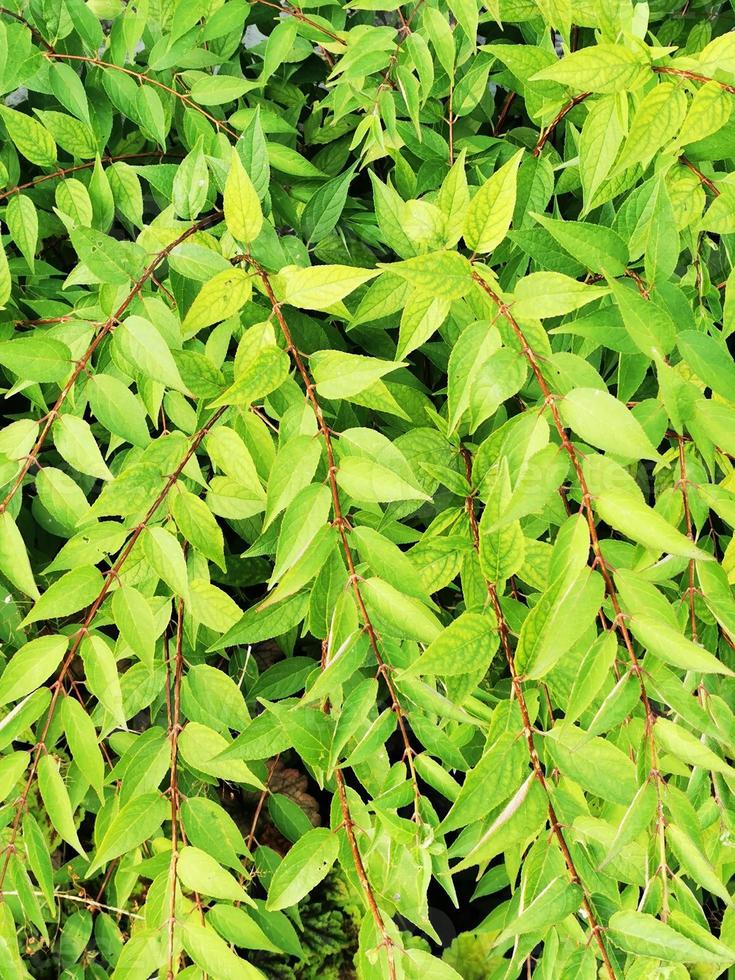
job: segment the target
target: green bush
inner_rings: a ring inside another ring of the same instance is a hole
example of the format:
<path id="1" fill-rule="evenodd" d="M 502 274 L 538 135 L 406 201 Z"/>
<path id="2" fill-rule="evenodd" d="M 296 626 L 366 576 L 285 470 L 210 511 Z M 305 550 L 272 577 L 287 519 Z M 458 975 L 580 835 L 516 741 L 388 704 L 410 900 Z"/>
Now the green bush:
<path id="1" fill-rule="evenodd" d="M 301 7 L 262 0 L 12 0 L 0 10 L 0 373 L 6 399 L 0 451 L 0 975 L 131 980 L 352 977 L 374 980 L 735 977 L 735 772 L 735 367 L 727 346 L 735 327 L 735 18 L 731 5 L 692 0 L 376 0 L 312 0 Z"/>

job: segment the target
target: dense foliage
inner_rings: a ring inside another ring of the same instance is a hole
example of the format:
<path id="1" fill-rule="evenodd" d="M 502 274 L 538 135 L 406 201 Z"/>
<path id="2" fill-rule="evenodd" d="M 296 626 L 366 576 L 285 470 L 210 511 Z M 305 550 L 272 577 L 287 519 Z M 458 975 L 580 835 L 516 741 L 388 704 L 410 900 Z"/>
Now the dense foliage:
<path id="1" fill-rule="evenodd" d="M 310 0 L 301 7 L 256 0 L 13 0 L 0 10 L 0 373 L 5 396 L 0 442 L 0 975 L 107 978 L 349 978 L 404 980 L 719 977 L 735 964 L 735 599 L 735 365 L 726 345 L 735 328 L 735 16 L 730 5 L 702 0 L 366 0 Z"/>

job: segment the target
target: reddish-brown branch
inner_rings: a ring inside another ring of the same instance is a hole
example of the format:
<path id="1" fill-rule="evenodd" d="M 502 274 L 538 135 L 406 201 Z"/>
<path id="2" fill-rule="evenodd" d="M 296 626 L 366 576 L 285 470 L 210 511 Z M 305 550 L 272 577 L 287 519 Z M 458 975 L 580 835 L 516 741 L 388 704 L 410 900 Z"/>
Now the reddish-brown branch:
<path id="1" fill-rule="evenodd" d="M 44 46 L 48 52 L 54 53 L 54 47 L 47 41 L 36 27 L 28 21 L 25 17 L 18 13 L 5 7 L 0 7 L 0 15 L 4 15 L 12 18 L 21 23 L 29 29 L 34 40 Z"/>
<path id="2" fill-rule="evenodd" d="M 507 93 L 496 122 L 493 129 L 493 135 L 497 137 L 501 133 L 511 107 L 516 97 L 516 93 L 511 91 Z"/>
<path id="3" fill-rule="evenodd" d="M 170 704 L 169 735 L 170 749 L 170 766 L 171 854 L 169 869 L 169 914 L 167 924 L 167 980 L 174 980 L 175 933 L 176 917 L 176 880 L 177 870 L 180 812 L 180 797 L 178 783 L 178 739 L 181 729 L 180 718 L 181 684 L 183 673 L 183 654 L 182 649 L 184 612 L 182 599 L 178 599 L 177 610 L 173 673 L 171 689 L 167 694 Z M 167 663 L 167 673 L 171 672 L 170 663 Z"/>
<path id="4" fill-rule="evenodd" d="M 37 770 L 40 759 L 46 748 L 46 742 L 65 679 L 77 654 L 82 641 L 89 631 L 113 583 L 117 580 L 122 569 L 140 536 L 156 513 L 205 437 L 226 410 L 225 406 L 218 409 L 209 420 L 193 437 L 185 455 L 169 477 L 143 518 L 133 529 L 127 543 L 114 563 L 105 575 L 103 586 L 88 610 L 82 625 L 76 633 L 69 651 L 63 661 L 56 679 L 51 687 L 52 696 L 40 735 L 34 749 L 30 770 L 22 793 L 16 804 L 16 813 L 11 829 L 0 876 L 0 898 L 11 855 L 15 848 L 15 841 L 20 823 Z"/>
<path id="5" fill-rule="evenodd" d="M 181 101 L 184 105 L 203 116 L 217 128 L 237 140 L 240 135 L 224 122 L 211 115 L 189 96 L 180 92 L 160 81 L 149 76 L 144 73 L 90 56 L 55 52 L 47 52 L 46 57 L 50 60 L 63 60 L 80 62 L 104 69 L 117 71 L 135 79 L 140 83 L 146 83 L 165 91 L 170 95 Z"/>
<path id="6" fill-rule="evenodd" d="M 678 453 L 680 472 L 680 477 L 678 483 L 682 496 L 687 536 L 694 543 L 693 526 L 688 494 L 688 486 L 686 466 L 685 439 L 678 437 Z M 692 641 L 696 643 L 698 639 L 697 632 L 695 606 L 695 561 L 690 559 L 688 567 L 688 600 Z"/>
<path id="7" fill-rule="evenodd" d="M 37 461 L 37 457 L 47 438 L 52 426 L 69 394 L 81 374 L 86 371 L 90 359 L 103 340 L 119 321 L 133 300 L 140 292 L 146 282 L 150 279 L 157 268 L 177 246 L 197 232 L 219 220 L 219 212 L 215 212 L 195 223 L 157 254 L 135 283 L 123 302 L 116 311 L 98 330 L 82 357 L 75 363 L 75 367 L 60 393 L 54 405 L 42 420 L 42 425 L 36 441 L 25 460 L 18 474 L 0 504 L 0 515 L 4 512 L 23 482 L 32 465 Z"/>
<path id="8" fill-rule="evenodd" d="M 537 157 L 540 153 L 557 126 L 575 106 L 579 104 L 587 98 L 592 93 L 584 92 L 571 99 L 557 114 L 552 121 L 541 133 L 536 145 L 533 150 L 533 156 Z"/>
<path id="9" fill-rule="evenodd" d="M 319 31 L 327 37 L 339 44 L 346 46 L 347 42 L 342 38 L 330 31 L 322 25 L 306 16 L 299 8 L 287 5 L 283 5 L 267 0 L 254 0 L 259 4 L 286 14 Z"/>
<path id="10" fill-rule="evenodd" d="M 735 95 L 735 86 L 722 82 L 717 79 L 691 71 L 668 66 L 654 66 L 653 71 L 658 74 L 665 74 L 679 77 L 703 83 L 713 82 L 729 93 Z"/>
<path id="11" fill-rule="evenodd" d="M 651 734 L 655 718 L 645 686 L 640 665 L 620 605 L 610 569 L 602 553 L 591 503 L 591 496 L 583 471 L 579 455 L 572 443 L 562 421 L 556 400 L 551 391 L 541 370 L 539 361 L 510 309 L 478 273 L 474 271 L 473 278 L 494 303 L 499 313 L 508 323 L 520 344 L 522 352 L 530 367 L 548 408 L 561 443 L 572 464 L 582 496 L 582 508 L 587 521 L 592 549 L 595 557 L 595 566 L 600 569 L 615 615 L 612 627 L 618 631 L 625 645 L 631 664 L 632 671 L 638 678 L 642 703 L 645 710 L 647 731 Z"/>
<path id="12" fill-rule="evenodd" d="M 697 176 L 701 183 L 705 186 L 716 196 L 720 196 L 720 191 L 716 184 L 700 170 L 685 156 L 681 156 L 679 159 L 681 163 Z"/>
<path id="13" fill-rule="evenodd" d="M 63 178 L 69 175 L 95 166 L 97 160 L 91 160 L 69 167 L 59 169 L 51 173 L 41 175 L 27 182 L 4 191 L 0 192 L 0 202 L 14 194 L 34 187 L 44 182 L 54 179 Z M 113 156 L 106 156 L 101 158 L 101 163 L 110 164 L 120 161 L 168 156 L 178 156 L 178 154 L 165 153 L 159 150 L 124 154 Z"/>
<path id="14" fill-rule="evenodd" d="M 250 852 L 255 841 L 255 835 L 264 804 L 270 792 L 269 787 L 274 773 L 280 758 L 280 752 L 275 757 L 269 766 L 266 780 L 254 812 L 246 844 L 247 850 Z"/>
<path id="15" fill-rule="evenodd" d="M 598 922 L 589 893 L 577 870 L 553 805 L 545 774 L 534 743 L 533 730 L 521 680 L 518 674 L 510 641 L 510 631 L 501 607 L 495 584 L 486 580 L 486 587 L 497 622 L 500 641 L 510 674 L 514 694 L 519 706 L 523 725 L 524 734 L 533 771 L 546 796 L 549 822 L 562 854 L 571 881 L 579 887 L 582 895 L 582 903 L 589 925 L 599 949 L 608 978 L 617 979 L 602 936 L 602 929 Z M 479 555 L 480 541 L 473 495 L 469 495 L 465 500 L 473 547 Z M 472 487 L 472 456 L 466 448 L 462 446 L 461 453 L 464 460 L 467 481 Z"/>
<path id="16" fill-rule="evenodd" d="M 338 531 L 349 575 L 349 580 L 378 669 L 386 684 L 403 743 L 414 795 L 414 819 L 418 824 L 421 820 L 419 811 L 420 793 L 413 760 L 414 751 L 411 745 L 405 719 L 391 675 L 390 667 L 380 653 L 376 633 L 362 595 L 351 549 L 347 537 L 347 521 L 343 515 L 336 476 L 338 469 L 335 460 L 331 433 L 316 395 L 316 389 L 302 357 L 295 345 L 290 330 L 274 293 L 268 276 L 264 269 L 251 259 L 251 263 L 258 272 L 289 351 L 304 384 L 307 396 L 314 412 L 326 450 L 328 469 L 328 480 L 332 497 L 334 516 L 334 524 Z"/>
<path id="17" fill-rule="evenodd" d="M 397 980 L 397 975 L 394 954 L 394 942 L 388 933 L 372 889 L 357 842 L 352 818 L 347 798 L 344 777 L 340 769 L 335 769 L 335 777 L 344 826 L 352 854 L 356 873 L 378 932 L 381 937 L 381 945 L 385 947 L 387 956 L 389 980 Z"/>

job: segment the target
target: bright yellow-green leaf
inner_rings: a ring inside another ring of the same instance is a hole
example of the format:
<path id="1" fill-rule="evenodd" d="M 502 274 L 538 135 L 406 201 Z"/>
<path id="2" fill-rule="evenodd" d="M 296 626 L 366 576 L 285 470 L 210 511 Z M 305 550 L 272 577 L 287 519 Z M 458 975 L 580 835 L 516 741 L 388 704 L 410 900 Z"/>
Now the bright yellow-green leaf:
<path id="1" fill-rule="evenodd" d="M 471 200 L 465 217 L 463 235 L 467 246 L 477 253 L 485 253 L 490 252 L 503 241 L 510 227 L 516 200 L 516 183 L 517 173 L 523 154 L 523 150 L 519 150 L 478 189 Z"/>
<path id="2" fill-rule="evenodd" d="M 263 223 L 263 217 L 259 199 L 252 182 L 241 161 L 238 153 L 232 150 L 230 168 L 224 188 L 224 208 L 225 222 L 229 231 L 238 242 L 248 245 L 258 237 Z"/>

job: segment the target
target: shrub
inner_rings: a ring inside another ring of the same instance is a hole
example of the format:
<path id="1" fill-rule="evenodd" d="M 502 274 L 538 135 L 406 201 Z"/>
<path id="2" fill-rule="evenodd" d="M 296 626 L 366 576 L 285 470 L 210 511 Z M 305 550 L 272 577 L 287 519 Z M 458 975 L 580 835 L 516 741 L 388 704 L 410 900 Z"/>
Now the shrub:
<path id="1" fill-rule="evenodd" d="M 0 972 L 5 976 L 220 978 L 357 976 L 363 979 L 717 977 L 735 963 L 735 917 L 730 894 L 735 823 L 735 544 L 735 370 L 727 344 L 735 326 L 732 254 L 735 244 L 735 18 L 723 3 L 609 0 L 362 0 L 295 5 L 237 0 L 14 0 L 0 12 L 1 143 L 0 358 L 6 405 L 0 437 L 0 753 Z"/>

